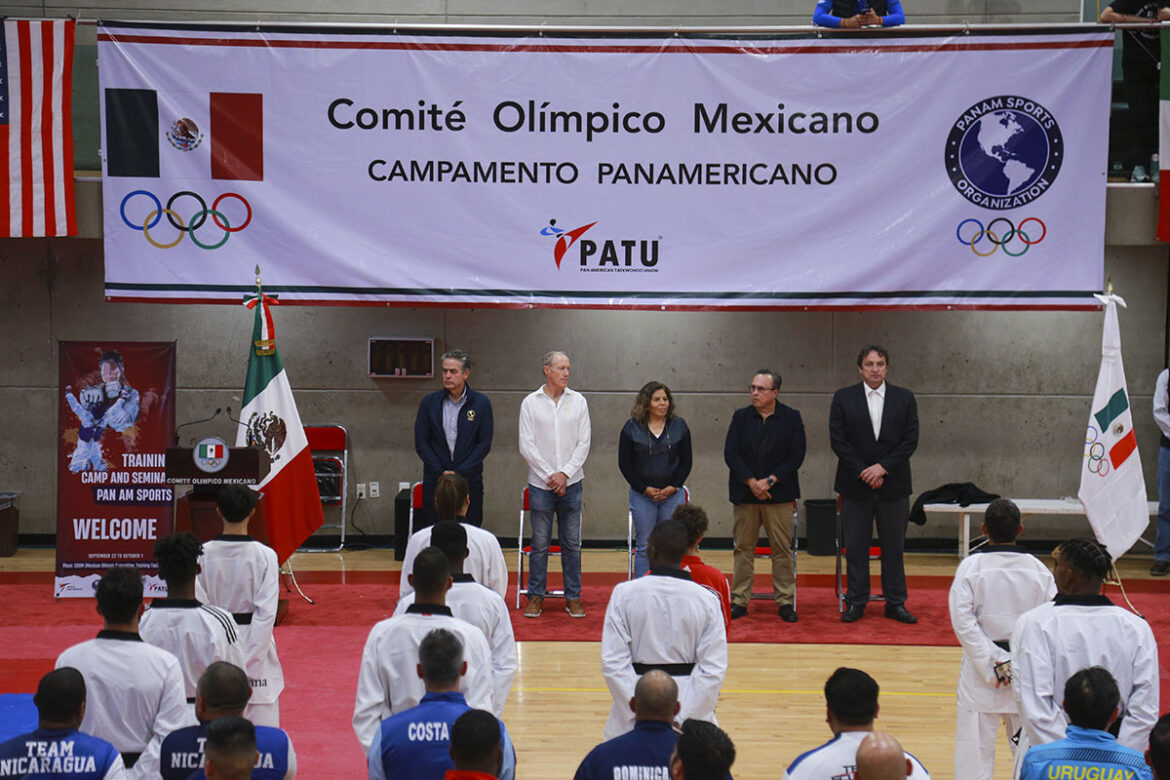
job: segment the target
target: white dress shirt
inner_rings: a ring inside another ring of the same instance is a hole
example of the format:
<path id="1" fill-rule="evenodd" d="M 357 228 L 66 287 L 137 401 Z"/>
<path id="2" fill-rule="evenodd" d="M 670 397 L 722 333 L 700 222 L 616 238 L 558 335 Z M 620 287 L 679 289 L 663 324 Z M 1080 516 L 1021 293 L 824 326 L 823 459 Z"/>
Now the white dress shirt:
<path id="1" fill-rule="evenodd" d="M 519 418 L 519 450 L 529 466 L 528 484 L 547 491 L 547 480 L 553 473 L 562 472 L 568 477 L 567 484 L 572 485 L 584 479 L 583 465 L 589 453 L 591 436 L 590 418 L 585 396 L 567 387 L 556 401 L 545 392 L 543 385 L 522 401 Z"/>
<path id="2" fill-rule="evenodd" d="M 880 435 L 882 416 L 884 408 L 884 399 L 886 392 L 886 384 L 884 380 L 878 388 L 871 388 L 866 384 L 866 392 L 867 402 L 875 439 L 878 439 Z"/>

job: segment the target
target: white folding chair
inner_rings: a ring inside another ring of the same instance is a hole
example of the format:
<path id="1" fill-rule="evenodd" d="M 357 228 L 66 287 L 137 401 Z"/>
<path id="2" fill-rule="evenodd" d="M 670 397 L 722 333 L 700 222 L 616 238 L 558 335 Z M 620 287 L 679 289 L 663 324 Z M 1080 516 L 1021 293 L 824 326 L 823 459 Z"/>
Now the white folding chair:
<path id="1" fill-rule="evenodd" d="M 628 551 L 627 574 L 627 580 L 632 579 L 636 549 L 636 542 L 633 515 L 632 511 L 628 511 L 628 518 L 627 543 Z M 682 489 L 684 497 L 684 503 L 690 503 L 691 500 L 689 488 L 683 484 Z"/>

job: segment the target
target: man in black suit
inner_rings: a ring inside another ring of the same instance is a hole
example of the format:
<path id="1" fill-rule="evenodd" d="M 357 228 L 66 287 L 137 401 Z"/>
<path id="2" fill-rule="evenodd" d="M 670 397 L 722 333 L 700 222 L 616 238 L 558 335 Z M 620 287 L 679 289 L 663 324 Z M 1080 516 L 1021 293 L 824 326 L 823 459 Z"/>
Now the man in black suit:
<path id="1" fill-rule="evenodd" d="M 916 402 L 912 391 L 885 383 L 889 355 L 883 347 L 869 344 L 859 352 L 857 363 L 863 382 L 837 390 L 832 401 L 829 424 L 831 445 L 839 460 L 834 485 L 841 498 L 841 525 L 847 561 L 846 609 L 841 619 L 849 624 L 862 618 L 869 599 L 869 548 L 873 524 L 875 520 L 882 553 L 881 577 L 886 616 L 904 623 L 915 623 L 918 619 L 905 608 L 907 593 L 903 560 L 904 540 L 908 519 L 911 473 L 909 459 L 918 445 L 918 420 Z"/>
<path id="2" fill-rule="evenodd" d="M 423 463 L 422 522 L 416 522 L 414 530 L 434 524 L 436 517 L 434 501 L 435 488 L 440 476 L 447 473 L 457 473 L 468 481 L 470 504 L 465 522 L 482 527 L 483 515 L 483 462 L 491 449 L 493 434 L 493 420 L 491 403 L 487 397 L 471 389 L 467 384 L 471 366 L 470 356 L 461 350 L 450 350 L 441 356 L 443 389 L 426 395 L 420 403 L 415 422 L 415 449 Z"/>

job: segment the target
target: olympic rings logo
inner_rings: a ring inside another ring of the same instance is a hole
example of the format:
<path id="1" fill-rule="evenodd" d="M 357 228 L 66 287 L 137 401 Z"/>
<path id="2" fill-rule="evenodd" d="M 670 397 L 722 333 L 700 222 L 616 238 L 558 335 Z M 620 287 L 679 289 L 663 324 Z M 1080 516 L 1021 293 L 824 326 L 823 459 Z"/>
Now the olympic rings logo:
<path id="1" fill-rule="evenodd" d="M 1088 471 L 1101 477 L 1106 477 L 1111 467 L 1111 461 L 1105 457 L 1106 453 L 1103 442 L 1097 441 L 1099 434 L 1095 427 L 1089 426 L 1087 430 L 1085 456 L 1087 460 L 1086 465 Z"/>
<path id="2" fill-rule="evenodd" d="M 1018 227 L 1007 217 L 996 217 L 985 227 L 978 219 L 970 218 L 962 220 L 956 228 L 955 234 L 959 243 L 970 248 L 979 257 L 989 257 L 1002 248 L 1004 253 L 1012 257 L 1021 257 L 1033 246 L 1042 242 L 1046 236 L 1046 224 L 1038 218 L 1030 217 L 1023 220 Z M 982 245 L 985 238 L 992 245 L 988 251 L 981 251 L 978 247 Z M 1030 223 L 1036 223 L 1029 233 L 1024 228 Z M 969 224 L 973 224 L 973 228 L 963 229 Z"/>
<path id="3" fill-rule="evenodd" d="M 209 209 L 204 198 L 194 191 L 182 191 L 174 193 L 164 206 L 155 194 L 147 190 L 133 190 L 121 200 L 120 213 L 122 221 L 131 229 L 142 232 L 148 243 L 160 249 L 169 249 L 178 245 L 186 234 L 197 247 L 206 250 L 213 250 L 222 247 L 233 233 L 237 233 L 247 228 L 252 219 L 253 213 L 249 202 L 240 194 L 229 191 L 218 196 Z M 137 196 L 143 196 L 153 203 L 154 209 L 148 212 L 139 224 L 131 221 L 126 212 L 127 203 Z M 243 205 L 247 214 L 240 225 L 233 227 L 228 218 L 220 209 L 221 202 L 232 197 Z M 162 243 L 149 232 L 158 225 L 164 215 L 170 224 L 178 233 L 177 237 L 169 243 Z M 198 209 L 188 224 L 174 208 L 175 202 L 184 196 L 195 199 Z M 206 243 L 197 237 L 196 231 L 205 225 L 210 215 L 213 226 L 223 231 L 223 237 L 214 243 Z"/>

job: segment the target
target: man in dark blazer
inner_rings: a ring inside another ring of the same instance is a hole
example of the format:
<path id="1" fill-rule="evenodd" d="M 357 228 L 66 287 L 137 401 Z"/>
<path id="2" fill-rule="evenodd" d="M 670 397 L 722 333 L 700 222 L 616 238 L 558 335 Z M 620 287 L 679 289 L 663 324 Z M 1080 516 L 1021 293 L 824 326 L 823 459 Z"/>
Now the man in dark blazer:
<path id="1" fill-rule="evenodd" d="M 774 596 L 780 618 L 786 622 L 796 622 L 794 561 L 791 550 L 794 525 L 794 503 L 799 497 L 798 470 L 805 458 L 806 442 L 802 420 L 798 411 L 777 401 L 782 379 L 777 372 L 765 368 L 755 372 L 750 385 L 751 405 L 737 410 L 732 417 L 725 442 L 725 461 L 729 469 L 729 498 L 733 506 L 734 566 L 730 613 L 733 620 L 747 615 L 754 575 L 754 555 L 762 524 L 770 542 Z"/>
<path id="2" fill-rule="evenodd" d="M 434 499 L 435 487 L 439 477 L 446 473 L 456 473 L 465 478 L 469 486 L 470 505 L 465 521 L 481 527 L 483 519 L 483 462 L 491 448 L 493 433 L 492 407 L 488 398 L 467 386 L 471 365 L 470 357 L 461 350 L 450 350 L 441 356 L 443 389 L 426 395 L 420 403 L 415 422 L 415 449 L 423 463 L 422 521 L 415 523 L 414 530 L 431 525 L 436 521 Z"/>
<path id="3" fill-rule="evenodd" d="M 860 351 L 857 363 L 863 382 L 837 390 L 832 401 L 829 424 L 831 445 L 838 458 L 834 489 L 841 495 L 841 525 L 847 561 L 846 608 L 840 619 L 848 623 L 861 619 L 870 596 L 869 545 L 875 520 L 882 552 L 881 577 L 886 616 L 907 624 L 918 621 L 904 606 L 907 597 L 903 553 L 911 489 L 910 459 L 918 443 L 918 418 L 915 398 L 911 391 L 885 383 L 889 355 L 884 348 L 870 344 Z"/>

